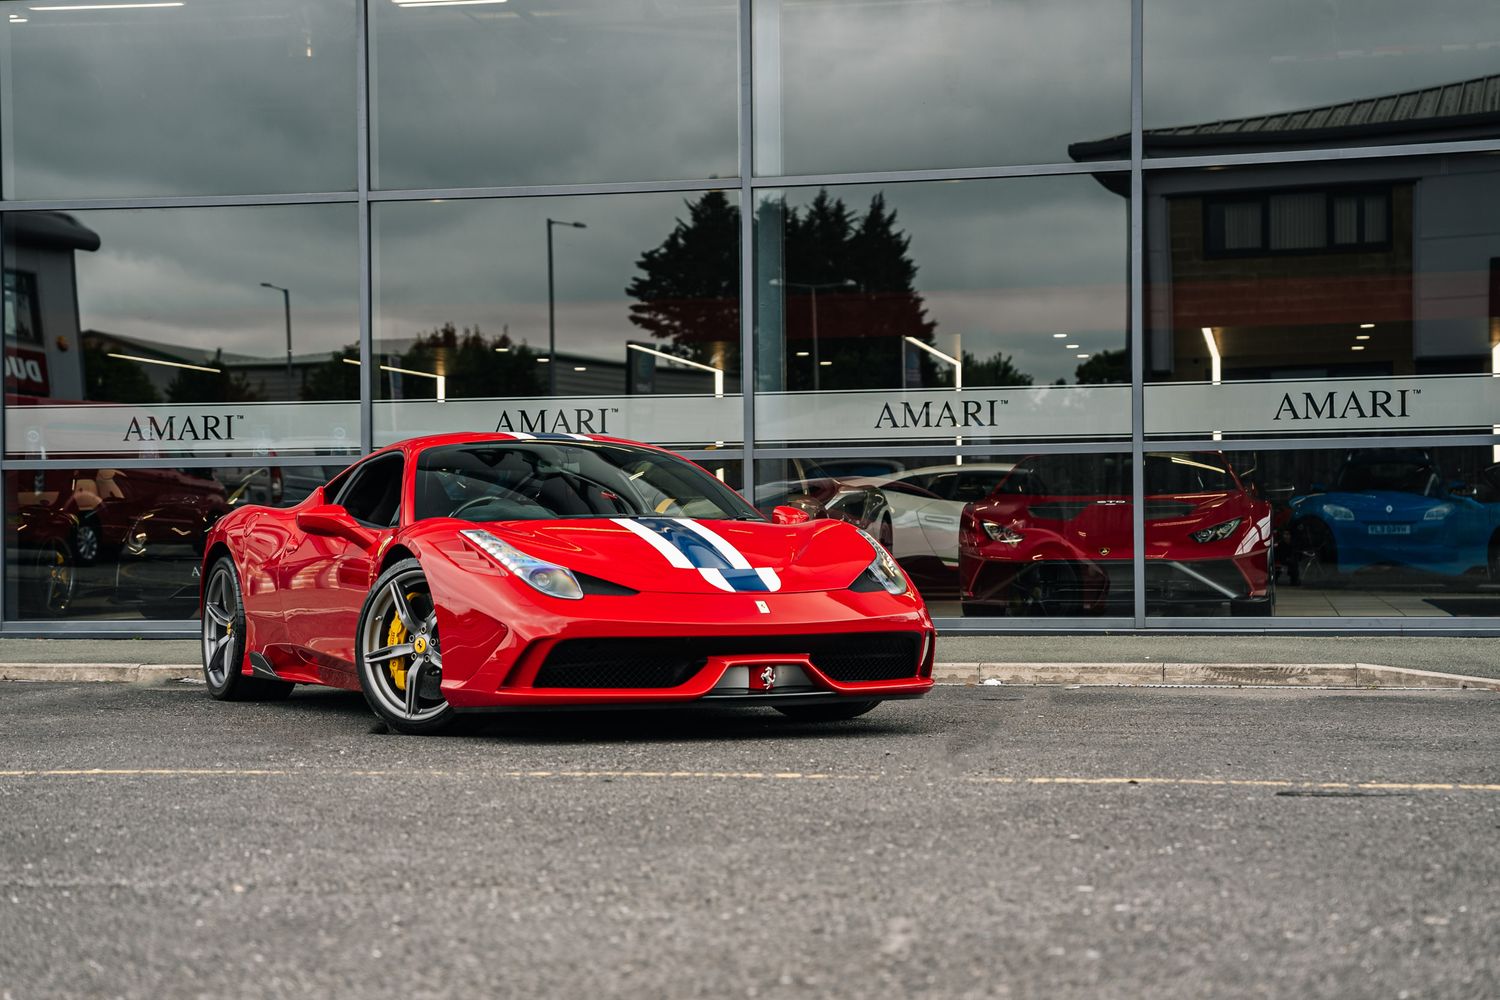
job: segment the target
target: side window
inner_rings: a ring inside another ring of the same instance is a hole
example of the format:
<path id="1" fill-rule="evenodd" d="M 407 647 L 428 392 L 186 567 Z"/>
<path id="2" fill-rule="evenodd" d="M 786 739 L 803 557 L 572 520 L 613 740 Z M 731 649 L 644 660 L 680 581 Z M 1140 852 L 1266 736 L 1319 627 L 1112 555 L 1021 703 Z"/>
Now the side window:
<path id="1" fill-rule="evenodd" d="M 981 473 L 961 473 L 958 478 L 958 486 L 953 499 L 967 503 L 982 501 L 992 493 L 1005 474 L 1000 472 L 985 472 Z"/>
<path id="2" fill-rule="evenodd" d="M 339 494 L 336 502 L 347 510 L 356 521 L 372 527 L 393 527 L 399 519 L 400 496 L 404 461 L 399 454 L 369 462 L 355 471 L 353 477 Z"/>
<path id="3" fill-rule="evenodd" d="M 943 473 L 932 477 L 925 487 L 940 499 L 949 500 L 954 499 L 954 492 L 958 482 L 956 473 Z"/>

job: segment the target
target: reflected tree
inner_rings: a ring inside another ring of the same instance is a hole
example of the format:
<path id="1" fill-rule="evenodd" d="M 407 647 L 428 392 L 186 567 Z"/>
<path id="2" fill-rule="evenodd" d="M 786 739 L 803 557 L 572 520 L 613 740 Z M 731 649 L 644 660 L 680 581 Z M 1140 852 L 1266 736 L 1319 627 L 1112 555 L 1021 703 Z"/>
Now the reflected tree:
<path id="1" fill-rule="evenodd" d="M 538 354 L 525 343 L 517 344 L 507 334 L 491 339 L 478 327 L 458 329 L 451 322 L 418 338 L 400 357 L 396 367 L 445 375 L 448 398 L 518 397 L 540 395 L 545 392 L 545 380 L 537 360 Z M 400 391 L 390 391 L 389 398 L 436 398 L 436 380 L 414 376 L 400 376 Z M 395 390 L 396 373 L 383 372 L 387 386 Z"/>
<path id="2" fill-rule="evenodd" d="M 1014 363 L 1013 357 L 1001 351 L 982 361 L 970 352 L 965 351 L 961 354 L 964 365 L 964 386 L 969 387 L 1031 386 L 1034 381 L 1032 376 L 1019 370 Z"/>
<path id="3" fill-rule="evenodd" d="M 167 402 L 178 403 L 212 403 L 257 401 L 265 399 L 264 384 L 253 385 L 245 375 L 226 370 L 220 348 L 206 367 L 217 371 L 202 371 L 190 369 L 180 369 L 166 388 Z"/>
<path id="4" fill-rule="evenodd" d="M 910 254 L 910 237 L 898 228 L 896 211 L 888 207 L 883 194 L 876 194 L 862 214 L 823 190 L 805 208 L 793 208 L 779 198 L 760 202 L 755 226 L 765 240 L 780 233 L 781 277 L 774 279 L 782 292 L 787 362 L 785 388 L 812 389 L 815 353 L 819 362 L 818 385 L 831 389 L 902 386 L 909 336 L 930 343 L 936 330 L 914 285 L 918 268 Z M 687 204 L 687 211 L 660 245 L 641 254 L 636 265 L 640 272 L 625 290 L 633 299 L 630 321 L 664 343 L 664 349 L 690 359 L 732 370 L 738 368 L 739 316 L 739 209 L 721 192 L 709 192 Z M 912 358 L 920 385 L 941 383 L 933 357 Z"/>
<path id="5" fill-rule="evenodd" d="M 637 300 L 630 308 L 630 321 L 657 339 L 666 341 L 669 353 L 728 370 L 738 370 L 739 318 L 739 211 L 722 191 L 709 191 L 696 201 L 687 201 L 688 218 L 679 220 L 661 245 L 642 254 L 635 264 L 641 272 L 626 287 L 626 293 Z"/>
<path id="6" fill-rule="evenodd" d="M 152 404 L 161 402 L 161 395 L 142 370 L 142 366 L 137 362 L 111 357 L 102 347 L 86 345 L 83 353 L 85 388 L 85 398 L 89 400 L 119 403 Z"/>
<path id="7" fill-rule="evenodd" d="M 1077 383 L 1081 385 L 1094 384 L 1111 384 L 1130 382 L 1129 357 L 1127 349 L 1097 352 L 1084 362 L 1077 366 L 1075 374 Z"/>
<path id="8" fill-rule="evenodd" d="M 359 360 L 359 348 L 357 344 L 351 344 L 331 353 L 328 360 L 308 369 L 300 391 L 301 399 L 309 401 L 328 400 L 351 400 L 360 398 L 359 366 L 348 362 Z"/>

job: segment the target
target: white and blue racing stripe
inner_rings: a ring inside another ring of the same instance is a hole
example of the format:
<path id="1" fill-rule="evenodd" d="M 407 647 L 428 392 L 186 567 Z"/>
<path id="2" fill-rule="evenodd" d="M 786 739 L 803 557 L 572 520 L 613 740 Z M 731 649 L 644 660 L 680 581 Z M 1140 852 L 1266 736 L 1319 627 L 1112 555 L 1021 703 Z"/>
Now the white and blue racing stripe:
<path id="1" fill-rule="evenodd" d="M 613 520 L 650 544 L 676 568 L 695 569 L 714 587 L 729 592 L 774 592 L 780 590 L 781 582 L 773 569 L 752 567 L 746 557 L 723 537 L 703 525 L 689 519 L 660 517 L 618 518 Z"/>
<path id="2" fill-rule="evenodd" d="M 588 441 L 593 439 L 588 435 L 575 433 L 540 433 L 518 432 L 506 432 L 511 437 L 517 440 L 577 440 Z"/>

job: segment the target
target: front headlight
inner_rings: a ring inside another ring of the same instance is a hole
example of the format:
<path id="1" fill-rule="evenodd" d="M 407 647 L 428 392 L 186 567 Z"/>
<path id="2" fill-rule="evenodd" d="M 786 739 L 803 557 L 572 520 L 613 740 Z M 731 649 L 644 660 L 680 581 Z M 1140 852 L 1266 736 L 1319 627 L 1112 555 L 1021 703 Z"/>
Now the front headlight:
<path id="1" fill-rule="evenodd" d="M 1442 504 L 1429 509 L 1424 515 L 1424 520 L 1431 521 L 1442 520 L 1452 513 L 1455 508 L 1450 504 Z"/>
<path id="2" fill-rule="evenodd" d="M 857 529 L 862 537 L 875 549 L 875 557 L 865 572 L 871 575 L 888 592 L 894 595 L 904 595 L 909 589 L 905 576 L 896 561 L 885 548 L 863 529 Z"/>
<path id="3" fill-rule="evenodd" d="M 1011 527 L 991 522 L 981 522 L 981 527 L 990 539 L 1010 545 L 1017 545 L 1023 541 L 1023 535 Z"/>
<path id="4" fill-rule="evenodd" d="M 1235 518 L 1228 521 L 1191 533 L 1190 537 L 1195 541 L 1201 543 L 1207 543 L 1221 541 L 1231 536 L 1238 529 L 1242 519 Z"/>
<path id="5" fill-rule="evenodd" d="M 581 599 L 584 595 L 578 581 L 571 571 L 564 567 L 530 556 L 492 534 L 481 529 L 469 529 L 459 532 L 462 536 L 522 581 L 542 593 L 555 597 L 572 600 Z"/>
<path id="6" fill-rule="evenodd" d="M 1322 509 L 1324 514 L 1333 520 L 1342 521 L 1351 521 L 1355 520 L 1354 514 L 1349 508 L 1335 504 L 1328 503 L 1323 505 Z"/>

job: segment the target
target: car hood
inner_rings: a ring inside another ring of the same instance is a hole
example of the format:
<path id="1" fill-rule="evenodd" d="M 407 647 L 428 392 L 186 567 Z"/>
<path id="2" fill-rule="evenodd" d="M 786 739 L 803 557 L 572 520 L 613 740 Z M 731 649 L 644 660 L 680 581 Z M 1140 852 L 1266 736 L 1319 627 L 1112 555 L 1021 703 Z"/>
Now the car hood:
<path id="1" fill-rule="evenodd" d="M 1403 522 L 1424 516 L 1426 512 L 1442 504 L 1456 504 L 1454 498 L 1435 498 L 1394 491 L 1376 490 L 1364 492 L 1330 492 L 1308 496 L 1294 501 L 1294 507 L 1300 511 L 1321 512 L 1324 505 L 1330 504 L 1347 508 L 1359 521 L 1374 522 Z"/>
<path id="2" fill-rule="evenodd" d="M 641 518 L 593 518 L 546 521 L 498 522 L 478 525 L 530 555 L 634 590 L 672 593 L 775 592 L 788 593 L 842 589 L 850 585 L 875 557 L 871 547 L 852 526 L 837 520 L 817 520 L 798 525 L 777 525 L 769 522 L 649 517 Z"/>

